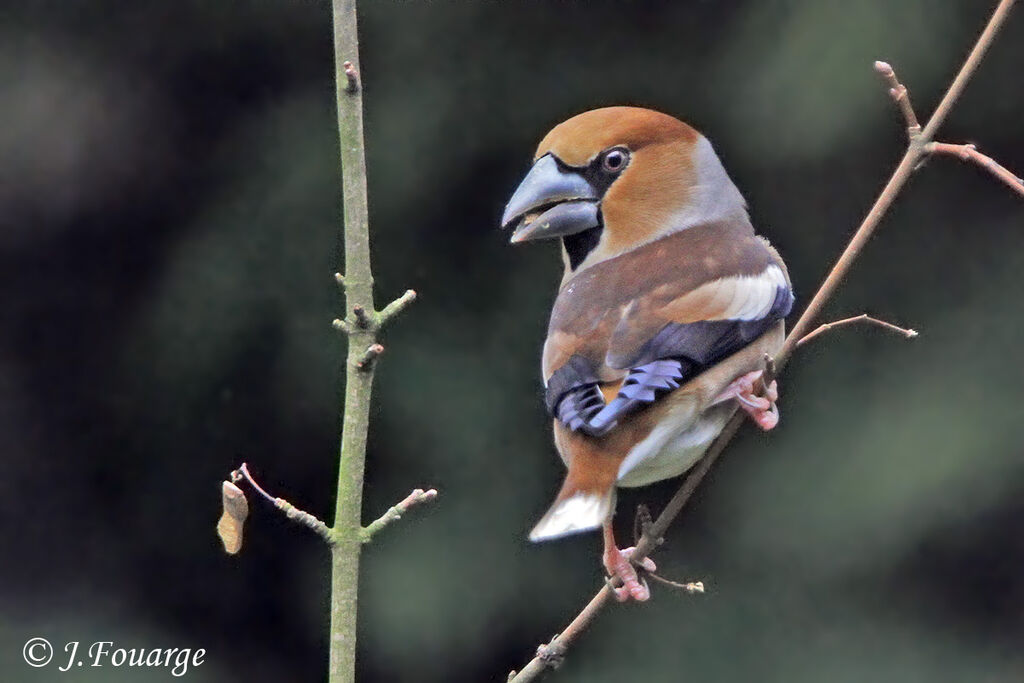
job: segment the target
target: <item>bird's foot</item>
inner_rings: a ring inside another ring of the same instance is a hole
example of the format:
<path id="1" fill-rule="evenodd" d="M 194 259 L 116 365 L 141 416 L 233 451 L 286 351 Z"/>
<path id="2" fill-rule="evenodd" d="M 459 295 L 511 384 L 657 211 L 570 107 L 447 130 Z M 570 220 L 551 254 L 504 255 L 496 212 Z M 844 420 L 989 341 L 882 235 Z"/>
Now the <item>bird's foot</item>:
<path id="1" fill-rule="evenodd" d="M 640 578 L 636 569 L 630 558 L 636 549 L 632 547 L 620 550 L 613 545 L 605 548 L 603 559 L 603 564 L 611 580 L 618 578 L 623 584 L 617 587 L 611 584 L 617 601 L 624 602 L 631 598 L 641 602 L 648 600 L 650 596 L 650 591 L 645 581 Z M 640 564 L 640 568 L 648 572 L 652 572 L 656 570 L 655 562 L 649 558 L 644 558 Z"/>
<path id="2" fill-rule="evenodd" d="M 759 395 L 755 392 L 755 383 L 762 378 L 764 371 L 758 370 L 743 375 L 732 382 L 715 400 L 713 404 L 720 403 L 730 399 L 736 399 L 740 406 L 753 420 L 760 427 L 766 431 L 773 429 L 779 422 L 779 413 L 776 403 L 779 395 L 776 381 L 772 380 L 765 389 L 764 397 Z"/>

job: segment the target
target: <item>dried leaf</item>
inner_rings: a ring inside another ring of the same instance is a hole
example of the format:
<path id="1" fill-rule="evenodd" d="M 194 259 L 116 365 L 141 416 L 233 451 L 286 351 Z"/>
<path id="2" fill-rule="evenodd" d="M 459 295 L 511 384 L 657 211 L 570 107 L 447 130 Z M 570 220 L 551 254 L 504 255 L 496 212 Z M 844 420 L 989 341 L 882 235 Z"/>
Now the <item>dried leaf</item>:
<path id="1" fill-rule="evenodd" d="M 242 547 L 243 529 L 244 523 L 248 515 L 248 503 L 243 491 L 234 484 L 225 480 L 222 485 L 222 503 L 223 511 L 217 525 L 217 532 L 227 553 L 232 554 L 238 553 Z"/>

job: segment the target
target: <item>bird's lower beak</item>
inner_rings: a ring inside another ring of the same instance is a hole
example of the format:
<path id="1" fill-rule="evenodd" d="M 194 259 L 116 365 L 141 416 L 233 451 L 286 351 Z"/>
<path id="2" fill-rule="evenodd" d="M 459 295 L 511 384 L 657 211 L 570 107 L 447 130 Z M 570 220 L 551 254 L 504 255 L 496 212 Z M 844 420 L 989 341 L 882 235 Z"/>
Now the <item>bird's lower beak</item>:
<path id="1" fill-rule="evenodd" d="M 580 174 L 572 170 L 563 170 L 550 153 L 538 160 L 516 190 L 506 206 L 502 219 L 502 228 L 518 223 L 511 237 L 512 243 L 571 235 L 600 225 L 599 216 L 599 197 L 593 186 Z"/>

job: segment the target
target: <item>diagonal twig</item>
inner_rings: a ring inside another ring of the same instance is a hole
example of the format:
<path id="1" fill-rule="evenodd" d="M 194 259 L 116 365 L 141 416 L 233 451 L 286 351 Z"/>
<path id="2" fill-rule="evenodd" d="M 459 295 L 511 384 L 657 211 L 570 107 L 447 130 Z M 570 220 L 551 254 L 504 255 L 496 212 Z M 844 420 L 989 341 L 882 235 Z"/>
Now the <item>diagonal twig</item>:
<path id="1" fill-rule="evenodd" d="M 859 315 L 823 324 L 797 341 L 796 346 L 798 348 L 806 343 L 823 334 L 837 327 L 863 322 L 881 327 L 908 338 L 918 337 L 918 333 L 915 329 L 903 328 L 888 322 L 869 316 L 866 312 Z"/>
<path id="2" fill-rule="evenodd" d="M 334 533 L 325 523 L 315 516 L 294 506 L 285 499 L 273 496 L 263 489 L 251 474 L 246 463 L 242 463 L 239 468 L 231 473 L 232 482 L 246 481 L 257 493 L 284 513 L 287 518 L 311 529 L 323 538 L 329 545 L 333 545 L 335 541 Z"/>
<path id="3" fill-rule="evenodd" d="M 955 144 L 940 142 L 930 142 L 925 145 L 925 150 L 930 154 L 943 154 L 955 156 L 965 161 L 969 161 L 978 165 L 1022 196 L 1024 196 L 1024 180 L 988 156 L 978 151 L 974 144 Z"/>
<path id="4" fill-rule="evenodd" d="M 405 512 L 413 506 L 426 503 L 435 499 L 439 493 L 434 489 L 425 490 L 416 488 L 406 498 L 390 508 L 379 518 L 361 529 L 361 539 L 364 544 L 370 542 L 377 533 L 387 526 L 400 519 Z"/>

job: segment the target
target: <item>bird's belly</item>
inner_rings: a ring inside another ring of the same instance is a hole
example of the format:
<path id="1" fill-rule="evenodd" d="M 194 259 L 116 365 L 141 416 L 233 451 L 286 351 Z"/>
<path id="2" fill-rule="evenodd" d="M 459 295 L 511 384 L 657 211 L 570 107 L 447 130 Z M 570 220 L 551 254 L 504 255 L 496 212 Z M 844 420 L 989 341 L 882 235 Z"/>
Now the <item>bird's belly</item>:
<path id="1" fill-rule="evenodd" d="M 679 426 L 667 421 L 659 425 L 642 441 L 632 448 L 619 468 L 617 485 L 621 487 L 638 487 L 678 476 L 694 465 L 721 431 L 735 409 L 735 405 L 730 402 L 705 411 L 695 423 L 680 431 Z"/>

